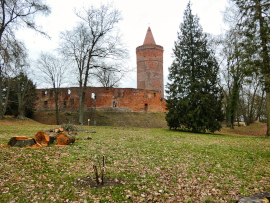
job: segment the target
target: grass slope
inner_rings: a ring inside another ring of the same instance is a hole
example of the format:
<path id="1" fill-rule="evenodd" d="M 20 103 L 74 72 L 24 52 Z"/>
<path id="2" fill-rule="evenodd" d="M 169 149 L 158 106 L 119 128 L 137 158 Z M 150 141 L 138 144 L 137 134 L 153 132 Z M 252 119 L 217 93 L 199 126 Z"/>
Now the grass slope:
<path id="1" fill-rule="evenodd" d="M 270 190 L 270 139 L 261 137 L 247 137 L 241 136 L 198 134 L 178 132 L 165 129 L 152 129 L 128 127 L 81 127 L 77 142 L 73 145 L 62 147 L 51 146 L 37 149 L 11 148 L 5 145 L 11 136 L 16 135 L 32 136 L 39 130 L 45 130 L 54 127 L 34 122 L 30 120 L 17 122 L 6 120 L 4 125 L 0 120 L 0 202 L 82 202 L 86 201 L 91 202 L 180 202 L 235 202 L 239 197 Z M 92 188 L 86 185 L 79 185 L 78 182 L 88 176 L 94 178 L 93 165 L 99 165 L 104 154 L 106 158 L 106 176 L 114 180 L 122 180 L 122 185 L 99 188 Z M 91 134 L 85 130 L 98 132 Z M 93 140 L 88 140 L 89 135 Z"/>
<path id="2" fill-rule="evenodd" d="M 154 128 L 166 128 L 167 126 L 164 113 L 151 113 L 129 112 L 116 112 L 96 111 L 96 124 L 99 126 L 107 126 L 130 127 Z M 56 124 L 55 112 L 34 112 L 34 120 L 35 120 L 41 123 L 48 124 Z M 60 123 L 69 123 L 78 124 L 78 112 L 60 112 Z M 88 123 L 88 119 L 90 119 L 90 125 L 94 125 L 95 111 L 88 111 L 90 112 L 85 112 L 84 117 L 84 124 L 87 125 Z"/>

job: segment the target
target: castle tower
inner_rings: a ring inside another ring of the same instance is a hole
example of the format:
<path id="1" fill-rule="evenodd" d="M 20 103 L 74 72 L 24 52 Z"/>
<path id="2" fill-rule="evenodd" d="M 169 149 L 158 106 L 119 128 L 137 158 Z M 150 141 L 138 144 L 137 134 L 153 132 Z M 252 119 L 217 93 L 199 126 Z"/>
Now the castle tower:
<path id="1" fill-rule="evenodd" d="M 147 31 L 147 32 L 143 45 L 136 48 L 137 62 L 137 89 L 154 90 L 160 92 L 162 98 L 164 98 L 163 72 L 163 47 L 159 45 L 156 45 L 154 38 L 151 31 L 150 26 Z"/>

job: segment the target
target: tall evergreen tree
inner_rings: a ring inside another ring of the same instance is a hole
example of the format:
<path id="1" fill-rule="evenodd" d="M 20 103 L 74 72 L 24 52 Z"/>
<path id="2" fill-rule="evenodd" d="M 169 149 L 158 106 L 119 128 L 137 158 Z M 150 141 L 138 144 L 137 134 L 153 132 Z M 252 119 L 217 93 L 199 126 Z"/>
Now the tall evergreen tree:
<path id="1" fill-rule="evenodd" d="M 219 67 L 214 55 L 208 44 L 207 35 L 203 31 L 199 23 L 199 18 L 192 14 L 190 1 L 184 13 L 184 21 L 180 25 L 180 29 L 173 53 L 175 58 L 169 70 L 169 82 L 167 85 L 168 90 L 167 91 L 168 97 L 167 104 L 168 112 L 166 116 L 167 123 L 170 128 L 176 128 L 192 130 L 194 132 L 204 132 L 208 131 L 213 132 L 221 128 L 219 121 L 223 121 L 223 114 L 221 108 L 222 90 L 218 86 L 218 75 Z"/>

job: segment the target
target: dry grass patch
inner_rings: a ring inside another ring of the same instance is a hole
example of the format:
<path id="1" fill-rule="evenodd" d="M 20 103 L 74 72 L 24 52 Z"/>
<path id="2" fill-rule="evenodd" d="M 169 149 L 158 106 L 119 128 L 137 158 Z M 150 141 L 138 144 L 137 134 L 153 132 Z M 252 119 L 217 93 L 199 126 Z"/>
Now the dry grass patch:
<path id="1" fill-rule="evenodd" d="M 266 133 L 267 127 L 266 123 L 263 123 L 256 121 L 255 122 L 251 124 L 248 126 L 240 126 L 242 127 L 235 126 L 235 128 L 233 129 L 227 127 L 223 127 L 220 132 L 223 134 L 237 135 L 240 136 L 252 136 L 261 137 L 265 137 Z"/>

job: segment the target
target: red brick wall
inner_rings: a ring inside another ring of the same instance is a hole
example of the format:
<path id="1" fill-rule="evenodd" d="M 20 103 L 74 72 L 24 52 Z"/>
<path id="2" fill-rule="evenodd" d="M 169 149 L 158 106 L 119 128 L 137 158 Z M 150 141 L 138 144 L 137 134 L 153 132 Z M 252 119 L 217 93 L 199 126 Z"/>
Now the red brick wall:
<path id="1" fill-rule="evenodd" d="M 86 93 L 85 106 L 85 110 L 97 107 L 97 110 L 109 110 L 122 111 L 145 112 L 143 111 L 152 112 L 165 112 L 165 106 L 166 102 L 158 91 L 142 90 L 138 89 L 126 88 L 114 88 L 92 87 L 88 87 Z M 79 88 L 75 87 L 68 88 L 61 88 L 59 99 L 59 106 L 60 110 L 65 111 L 77 111 L 79 104 L 79 99 L 78 92 Z M 38 89 L 37 92 L 39 99 L 36 105 L 36 111 L 49 110 L 54 110 L 55 107 L 54 96 L 51 89 Z M 91 96 L 93 92 L 96 97 L 96 102 Z"/>
<path id="2" fill-rule="evenodd" d="M 145 45 L 137 47 L 136 51 L 137 57 L 137 89 L 154 90 L 160 92 L 162 98 L 164 98 L 163 72 L 163 47 L 158 45 Z"/>

